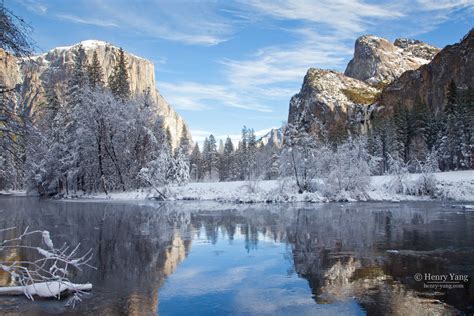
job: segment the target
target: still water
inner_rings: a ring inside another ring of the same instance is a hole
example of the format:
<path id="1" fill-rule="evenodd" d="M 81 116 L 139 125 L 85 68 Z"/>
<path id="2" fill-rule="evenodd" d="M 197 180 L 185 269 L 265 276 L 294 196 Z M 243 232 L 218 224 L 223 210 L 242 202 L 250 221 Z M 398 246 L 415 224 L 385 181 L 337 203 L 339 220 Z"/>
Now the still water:
<path id="1" fill-rule="evenodd" d="M 472 314 L 474 310 L 474 212 L 434 202 L 271 205 L 231 205 L 214 203 L 178 202 L 101 202 L 55 201 L 32 198 L 2 196 L 0 200 L 0 228 L 15 226 L 21 232 L 27 225 L 32 229 L 50 230 L 54 243 L 81 244 L 81 250 L 94 249 L 93 264 L 98 270 L 86 269 L 72 276 L 74 282 L 93 282 L 94 288 L 74 309 L 64 306 L 66 301 L 48 300 L 29 301 L 23 297 L 0 297 L 0 314 L 45 315 L 53 314 L 90 315 L 266 315 L 373 315 L 396 314 L 403 315 Z M 470 275 L 469 280 L 456 289 L 431 289 L 425 287 L 425 281 L 415 281 L 415 273 L 435 275 Z M 18 250 L 13 254 L 0 253 L 0 262 L 6 256 L 27 260 L 28 253 Z M 0 274 L 0 286 L 10 281 L 5 274 Z"/>

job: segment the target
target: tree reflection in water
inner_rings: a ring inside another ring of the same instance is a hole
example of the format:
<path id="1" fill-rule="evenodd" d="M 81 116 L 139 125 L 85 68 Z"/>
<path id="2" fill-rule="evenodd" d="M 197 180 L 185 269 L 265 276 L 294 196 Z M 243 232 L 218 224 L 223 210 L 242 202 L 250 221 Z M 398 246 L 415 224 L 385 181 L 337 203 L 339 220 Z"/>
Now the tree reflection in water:
<path id="1" fill-rule="evenodd" d="M 247 255 L 262 253 L 269 240 L 285 249 L 285 255 L 272 258 L 288 262 L 286 274 L 294 274 L 308 281 L 309 289 L 308 298 L 313 297 L 313 305 L 320 310 L 338 303 L 355 299 L 359 306 L 352 311 L 373 314 L 449 314 L 457 310 L 471 313 L 474 304 L 472 279 L 465 289 L 435 291 L 423 289 L 423 283 L 414 281 L 413 276 L 416 272 L 438 274 L 456 273 L 473 275 L 474 249 L 474 213 L 445 208 L 440 203 L 390 203 L 271 205 L 228 205 L 213 203 L 176 202 L 170 203 L 67 202 L 41 200 L 29 198 L 0 197 L 0 227 L 16 226 L 20 231 L 26 227 L 49 230 L 56 242 L 81 243 L 83 249 L 94 248 L 93 263 L 99 270 L 85 270 L 70 277 L 76 282 L 91 282 L 95 285 L 92 292 L 74 311 L 64 307 L 64 302 L 50 301 L 29 302 L 19 297 L 0 297 L 0 309 L 12 315 L 26 313 L 33 315 L 42 315 L 50 313 L 118 315 L 152 315 L 158 313 L 161 294 L 172 300 L 168 290 L 175 285 L 173 277 L 181 274 L 179 266 L 191 254 L 195 254 L 195 260 L 211 264 L 214 258 L 203 254 L 203 249 L 215 249 L 213 256 L 221 255 L 215 246 L 225 240 L 231 252 L 241 246 Z M 29 257 L 23 249 L 0 254 L 16 259 Z M 220 293 L 214 293 L 223 306 L 229 298 Z M 0 286 L 11 282 L 6 275 L 0 273 Z M 247 274 L 242 262 L 235 273 Z M 197 281 L 190 274 L 188 282 Z M 258 269 L 258 261 L 251 269 Z M 209 283 L 214 282 L 210 274 Z M 262 268 L 262 273 L 270 273 Z M 198 246 L 205 241 L 207 245 Z M 399 252 L 387 252 L 394 249 Z"/>

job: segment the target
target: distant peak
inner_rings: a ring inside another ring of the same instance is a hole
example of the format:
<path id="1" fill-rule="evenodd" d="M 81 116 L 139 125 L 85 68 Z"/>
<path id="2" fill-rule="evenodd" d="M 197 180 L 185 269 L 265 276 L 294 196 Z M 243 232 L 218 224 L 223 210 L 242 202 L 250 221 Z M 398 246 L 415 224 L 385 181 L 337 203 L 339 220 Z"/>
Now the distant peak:
<path id="1" fill-rule="evenodd" d="M 402 48 L 406 48 L 412 45 L 423 44 L 427 44 L 423 42 L 415 39 L 402 38 L 398 38 L 394 41 L 394 45 L 399 47 Z"/>
<path id="2" fill-rule="evenodd" d="M 359 42 L 377 41 L 388 41 L 387 39 L 377 36 L 370 34 L 366 34 L 359 37 L 358 37 L 356 41 Z"/>
<path id="3" fill-rule="evenodd" d="M 100 46 L 111 45 L 111 44 L 104 41 L 98 40 L 84 40 L 77 44 L 75 45 L 77 45 L 81 44 L 83 47 L 95 47 Z"/>
<path id="4" fill-rule="evenodd" d="M 99 46 L 113 45 L 104 41 L 98 40 L 85 40 L 70 46 L 63 46 L 54 48 L 53 50 L 68 50 L 72 48 L 79 47 L 77 46 L 82 45 L 82 47 L 86 49 L 89 48 L 95 48 Z"/>

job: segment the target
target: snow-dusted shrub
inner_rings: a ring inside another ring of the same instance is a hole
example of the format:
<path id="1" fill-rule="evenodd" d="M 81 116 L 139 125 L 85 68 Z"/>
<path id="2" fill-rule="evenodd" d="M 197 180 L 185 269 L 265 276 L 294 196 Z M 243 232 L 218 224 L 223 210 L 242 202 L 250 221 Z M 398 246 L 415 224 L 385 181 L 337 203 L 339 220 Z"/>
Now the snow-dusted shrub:
<path id="1" fill-rule="evenodd" d="M 389 164 L 389 174 L 392 176 L 388 185 L 388 189 L 394 193 L 403 194 L 407 194 L 408 184 L 408 177 L 409 173 L 408 164 L 407 164 L 397 157 L 394 157 L 390 155 L 388 160 Z"/>
<path id="2" fill-rule="evenodd" d="M 172 158 L 170 156 L 169 164 L 170 164 L 166 175 L 167 181 L 172 184 L 180 185 L 184 185 L 188 183 L 190 178 L 189 165 L 188 160 L 185 154 L 179 149 Z"/>
<path id="3" fill-rule="evenodd" d="M 413 195 L 427 195 L 434 196 L 436 189 L 437 181 L 433 173 L 439 171 L 438 154 L 434 151 L 427 156 L 425 161 L 423 162 L 416 160 L 416 171 L 419 175 L 414 184 L 414 186 L 411 190 Z"/>
<path id="4" fill-rule="evenodd" d="M 157 156 L 154 160 L 150 161 L 146 166 L 140 170 L 138 176 L 158 194 L 158 198 L 163 200 L 166 199 L 166 195 L 165 191 L 163 187 L 169 184 L 168 180 L 166 176 L 170 163 L 170 159 L 169 155 L 162 154 Z"/>
<path id="5" fill-rule="evenodd" d="M 330 166 L 325 175 L 323 189 L 323 193 L 329 197 L 346 196 L 359 198 L 364 196 L 367 189 L 370 183 L 370 162 L 372 158 L 367 152 L 365 140 L 360 138 L 356 139 L 349 138 L 346 142 L 340 145 L 330 156 Z"/>
<path id="6" fill-rule="evenodd" d="M 33 301 L 35 296 L 60 299 L 65 292 L 74 294 L 68 304 L 74 305 L 76 302 L 81 301 L 81 295 L 84 291 L 92 289 L 92 284 L 75 284 L 70 281 L 69 276 L 70 272 L 74 269 L 79 271 L 85 267 L 95 268 L 88 264 L 92 258 L 92 250 L 87 251 L 84 255 L 78 255 L 79 245 L 72 247 L 66 244 L 59 248 L 55 247 L 51 239 L 49 231 L 29 231 L 28 227 L 18 237 L 10 239 L 0 240 L 0 258 L 9 258 L 3 253 L 16 249 L 25 249 L 37 254 L 37 260 L 33 259 L 29 261 L 0 261 L 0 269 L 7 273 L 11 276 L 11 282 L 15 286 L 0 287 L 0 294 L 11 295 L 24 295 Z M 22 240 L 35 236 L 41 237 L 43 246 L 36 247 L 19 244 Z M 16 228 L 0 229 L 0 233 L 14 230 Z"/>
<path id="7" fill-rule="evenodd" d="M 279 195 L 285 195 L 289 193 L 296 193 L 298 190 L 294 182 L 291 178 L 287 177 L 282 177 L 278 179 L 277 180 L 277 186 L 274 192 L 272 193 L 275 193 Z"/>
<path id="8" fill-rule="evenodd" d="M 260 192 L 261 190 L 260 186 L 259 188 L 260 180 L 261 179 L 256 178 L 255 179 L 251 179 L 247 180 L 243 186 L 243 187 L 246 191 L 248 193 L 254 194 Z"/>

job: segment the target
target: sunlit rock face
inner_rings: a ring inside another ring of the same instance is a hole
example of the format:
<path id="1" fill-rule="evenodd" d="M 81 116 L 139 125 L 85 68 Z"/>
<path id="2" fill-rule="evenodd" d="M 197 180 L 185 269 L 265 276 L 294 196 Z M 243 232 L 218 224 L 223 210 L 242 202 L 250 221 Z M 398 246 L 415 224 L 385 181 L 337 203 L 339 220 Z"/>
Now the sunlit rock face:
<path id="1" fill-rule="evenodd" d="M 377 108 L 379 104 L 380 93 L 385 86 L 407 71 L 416 69 L 430 62 L 439 51 L 439 49 L 417 40 L 399 39 L 392 43 L 385 39 L 370 35 L 365 35 L 356 40 L 353 59 L 348 64 L 344 74 L 335 71 L 310 68 L 306 75 L 300 92 L 291 98 L 288 119 L 288 123 L 298 125 L 302 113 L 310 114 L 314 118 L 324 124 L 343 119 L 360 124 L 355 126 L 359 128 L 362 133 L 366 132 L 370 123 L 373 110 Z"/>
<path id="2" fill-rule="evenodd" d="M 346 76 L 339 72 L 314 68 L 310 68 L 305 77 L 300 92 L 291 98 L 288 119 L 288 124 L 298 124 L 303 113 L 310 114 L 323 124 L 326 124 L 338 119 L 348 116 L 363 124 L 366 120 L 366 117 L 371 104 L 376 100 L 379 90 L 362 81 Z"/>
<path id="3" fill-rule="evenodd" d="M 17 64 L 17 59 L 13 56 L 1 49 L 0 50 L 0 88 L 5 89 L 10 89 L 15 87 L 20 81 L 20 75 Z"/>
<path id="4" fill-rule="evenodd" d="M 20 79 L 21 85 L 20 91 L 24 100 L 33 113 L 41 109 L 41 105 L 45 102 L 45 90 L 54 88 L 60 95 L 64 94 L 65 86 L 73 68 L 75 52 L 79 49 L 80 43 L 84 49 L 87 58 L 90 62 L 95 51 L 104 72 L 104 82 L 112 74 L 119 48 L 103 41 L 87 40 L 72 46 L 55 48 L 43 54 L 25 60 L 19 64 Z M 173 146 L 177 146 L 186 124 L 183 120 L 166 101 L 156 88 L 154 64 L 150 61 L 125 52 L 128 68 L 131 92 L 136 95 L 149 91 L 151 97 L 157 105 L 156 112 L 164 119 L 164 126 L 170 130 Z"/>
<path id="5" fill-rule="evenodd" d="M 397 39 L 393 44 L 386 39 L 371 35 L 360 36 L 356 41 L 353 59 L 349 63 L 345 71 L 345 75 L 357 79 L 361 80 L 373 85 L 390 82 L 397 78 L 406 71 L 416 69 L 432 60 L 434 56 L 438 53 L 439 49 L 417 40 L 403 39 Z"/>
<path id="6" fill-rule="evenodd" d="M 406 105 L 412 105 L 419 100 L 423 102 L 435 111 L 442 109 L 445 104 L 446 89 L 452 79 L 456 83 L 457 87 L 461 90 L 474 87 L 474 28 L 459 43 L 447 46 L 438 53 L 431 62 L 415 70 L 407 71 L 385 88 L 381 96 L 380 103 L 386 109 L 390 111 L 402 100 Z"/>

